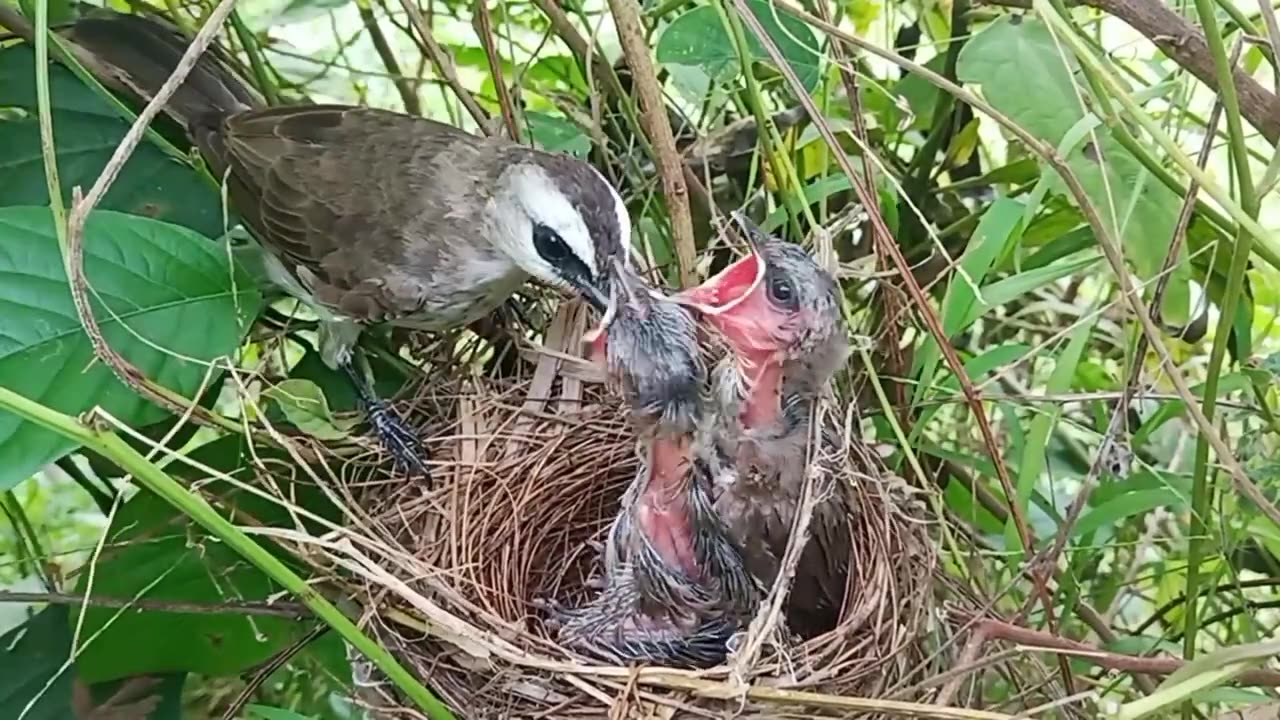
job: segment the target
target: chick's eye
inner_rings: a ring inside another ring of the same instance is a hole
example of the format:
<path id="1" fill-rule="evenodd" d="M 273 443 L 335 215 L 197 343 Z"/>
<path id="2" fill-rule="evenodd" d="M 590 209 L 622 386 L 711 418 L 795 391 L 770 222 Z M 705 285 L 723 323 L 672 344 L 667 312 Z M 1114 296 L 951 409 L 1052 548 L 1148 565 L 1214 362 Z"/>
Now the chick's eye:
<path id="1" fill-rule="evenodd" d="M 784 277 L 774 276 L 769 280 L 768 287 L 770 298 L 775 302 L 781 305 L 788 306 L 793 302 L 794 296 L 794 292 L 790 283 Z"/>
<path id="2" fill-rule="evenodd" d="M 533 242 L 536 250 L 540 256 L 552 264 L 557 264 L 565 260 L 570 254 L 569 248 L 557 232 L 542 224 L 535 224 L 533 230 Z"/>

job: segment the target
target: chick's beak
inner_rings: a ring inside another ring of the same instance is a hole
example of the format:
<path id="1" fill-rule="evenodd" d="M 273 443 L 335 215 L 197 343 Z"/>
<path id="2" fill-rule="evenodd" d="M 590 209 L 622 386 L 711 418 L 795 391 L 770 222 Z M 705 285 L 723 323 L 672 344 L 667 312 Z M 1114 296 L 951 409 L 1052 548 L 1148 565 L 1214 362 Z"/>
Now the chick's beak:
<path id="1" fill-rule="evenodd" d="M 710 324 L 715 327 L 730 345 L 737 356 L 749 364 L 755 365 L 766 361 L 781 348 L 777 333 L 788 318 L 768 300 L 763 280 L 766 268 L 764 257 L 753 247 L 752 253 L 738 261 L 707 281 L 676 296 L 676 300 L 699 310 Z"/>

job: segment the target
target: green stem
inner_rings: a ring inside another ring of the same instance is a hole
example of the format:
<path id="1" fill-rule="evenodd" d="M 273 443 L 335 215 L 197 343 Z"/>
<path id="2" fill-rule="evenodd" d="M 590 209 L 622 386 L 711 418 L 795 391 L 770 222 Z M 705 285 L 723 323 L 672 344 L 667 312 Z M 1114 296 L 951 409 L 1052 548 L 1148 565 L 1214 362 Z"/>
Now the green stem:
<path id="1" fill-rule="evenodd" d="M 799 195 L 800 187 L 792 182 L 796 175 L 789 161 L 779 150 L 775 142 L 776 131 L 766 111 L 760 89 L 752 71 L 752 56 L 745 31 L 735 9 L 731 9 L 722 0 L 714 5 L 733 41 L 746 87 L 747 104 L 755 119 L 759 130 L 759 137 L 783 203 L 788 207 L 791 223 L 798 236 L 804 236 L 799 224 L 799 218 L 810 214 L 807 205 Z"/>
<path id="2" fill-rule="evenodd" d="M 1188 661 L 1195 657 L 1199 626 L 1198 603 L 1201 580 L 1201 566 L 1209 550 L 1207 519 L 1214 503 L 1216 492 L 1214 477 L 1208 467 L 1209 445 L 1204 435 L 1200 434 L 1197 439 L 1194 463 L 1187 574 L 1185 583 L 1184 656 Z M 1251 175 L 1245 134 L 1232 74 L 1233 64 L 1229 58 L 1214 12 L 1213 0 L 1196 0 L 1195 4 L 1216 69 L 1220 97 L 1225 115 L 1241 207 L 1251 217 L 1257 217 L 1258 201 Z M 1220 374 L 1225 360 L 1253 241 L 1248 232 L 1237 234 L 1204 385 L 1203 413 L 1212 422 L 1215 414 Z M 1183 711 L 1183 717 L 1190 717 L 1193 710 L 1189 700 Z"/>
<path id="3" fill-rule="evenodd" d="M 200 525 L 294 596 L 383 672 L 431 719 L 452 720 L 453 715 L 432 693 L 398 663 L 390 653 L 363 633 L 350 619 L 280 560 L 223 517 L 203 498 L 190 492 L 114 433 L 90 427 L 75 419 L 30 400 L 5 387 L 0 387 L 0 408 L 73 440 L 107 458 L 129 473 L 135 482 L 166 501 Z"/>
<path id="4" fill-rule="evenodd" d="M 49 55 L 48 0 L 37 0 L 35 8 L 35 54 L 37 105 L 42 157 L 45 167 L 45 176 L 51 209 L 60 244 L 65 247 L 66 209 L 63 202 L 58 170 L 56 148 L 53 131 L 51 107 L 51 95 L 48 73 Z"/>
<path id="5" fill-rule="evenodd" d="M 269 77 L 266 64 L 260 47 L 256 39 L 240 17 L 238 11 L 233 11 L 230 16 L 232 28 L 247 56 L 259 90 L 263 95 L 269 105 L 278 105 L 280 101 L 277 86 Z"/>
<path id="6" fill-rule="evenodd" d="M 13 529 L 18 557 L 18 564 L 22 572 L 26 575 L 40 578 L 46 589 L 51 592 L 59 590 L 45 569 L 44 564 L 49 558 L 39 541 L 39 537 L 26 514 L 25 510 L 13 490 L 9 489 L 0 494 L 0 509 L 9 521 Z"/>
<path id="7" fill-rule="evenodd" d="M 933 173 L 936 155 L 951 140 L 958 129 L 954 127 L 955 115 L 955 99 L 948 93 L 938 92 L 932 114 L 934 126 L 906 172 L 903 188 L 904 195 L 912 201 L 921 212 L 927 212 L 926 208 L 929 198 L 928 192 Z M 941 75 L 955 82 L 959 56 L 969 32 L 967 20 L 968 0 L 955 0 L 952 4 L 950 37 Z M 905 247 L 912 247 L 917 239 L 917 231 L 923 231 L 921 221 L 904 201 L 900 204 L 899 215 L 902 229 L 900 243 Z"/>

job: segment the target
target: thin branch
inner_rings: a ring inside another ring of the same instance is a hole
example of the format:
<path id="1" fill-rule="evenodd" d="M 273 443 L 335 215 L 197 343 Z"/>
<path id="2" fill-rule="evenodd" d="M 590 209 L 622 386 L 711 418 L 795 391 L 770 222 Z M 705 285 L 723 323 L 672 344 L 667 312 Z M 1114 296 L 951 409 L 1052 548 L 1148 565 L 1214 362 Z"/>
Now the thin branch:
<path id="1" fill-rule="evenodd" d="M 299 639 L 275 654 L 255 670 L 243 689 L 229 705 L 223 715 L 221 720 L 233 720 L 239 716 L 244 707 L 269 677 L 286 664 L 311 643 L 329 630 L 329 626 L 321 623 Z"/>
<path id="2" fill-rule="evenodd" d="M 1118 451 L 1128 451 L 1128 413 L 1131 400 L 1137 391 L 1149 345 L 1146 335 L 1140 334 L 1137 338 L 1129 377 L 1102 443 L 1076 496 L 1073 500 L 1059 529 L 1054 543 L 1044 562 L 1056 566 L 1058 557 L 1065 548 L 1072 530 L 1086 507 L 1107 459 L 1113 456 L 1107 446 Z M 1153 321 L 1161 324 L 1161 307 L 1172 272 L 1185 239 L 1187 227 L 1195 208 L 1198 185 L 1192 178 L 1154 290 L 1150 306 Z M 1211 112 L 1209 123 L 1197 160 L 1201 168 L 1206 165 L 1222 110 L 1222 103 L 1216 102 Z M 1241 46 L 1237 44 L 1236 50 L 1237 56 Z"/>
<path id="3" fill-rule="evenodd" d="M 1271 52 L 1273 71 L 1273 88 L 1280 90 L 1280 26 L 1277 22 L 1276 13 L 1269 0 L 1258 0 L 1260 14 L 1263 19 Z"/>
<path id="4" fill-rule="evenodd" d="M 1065 654 L 1075 659 L 1109 669 L 1126 672 L 1159 675 L 1169 675 L 1187 665 L 1182 659 L 1169 657 L 1139 657 L 1105 651 L 1091 645 L 1055 636 L 1051 634 L 993 619 L 980 619 L 974 625 L 974 632 L 985 640 L 1004 640 L 1024 646 L 1026 650 Z M 1252 670 L 1237 677 L 1240 684 L 1270 687 L 1280 687 L 1280 672 L 1268 670 Z"/>
<path id="5" fill-rule="evenodd" d="M 414 37 L 423 53 L 429 57 L 435 69 L 454 93 L 485 135 L 493 135 L 488 113 L 482 109 L 471 92 L 464 87 L 458 77 L 456 68 L 451 57 L 435 40 L 428 25 L 413 0 L 401 0 L 401 4 L 407 14 L 411 24 L 417 32 Z"/>
<path id="6" fill-rule="evenodd" d="M 932 305 L 912 275 L 910 267 L 879 212 L 868 212 L 874 240 L 893 262 L 924 323 L 936 340 L 948 365 L 956 377 L 975 420 L 1007 499 L 1011 516 L 1026 557 L 1030 560 L 1035 554 L 1034 540 L 1025 516 L 1017 502 L 1017 497 L 993 431 L 975 387 L 951 344 Z M 868 209 L 878 207 L 878 199 L 855 169 L 808 93 L 798 92 L 798 96 L 843 171 L 849 179 L 862 205 Z M 744 0 L 734 0 L 738 13 L 793 87 L 802 87 L 794 71 Z M 1053 605 L 1042 572 L 1035 572 L 1030 574 L 1052 625 Z M 833 26 L 817 17 L 779 3 L 777 7 L 793 14 L 803 14 L 803 19 L 836 30 Z M 842 34 L 831 33 L 833 37 L 843 39 Z"/>
<path id="7" fill-rule="evenodd" d="M 135 599 L 104 597 L 96 594 L 88 597 L 78 594 L 55 592 L 24 592 L 0 590 L 0 602 L 37 603 L 47 603 L 53 605 L 85 605 L 93 607 L 118 608 L 189 614 L 226 614 L 250 616 L 265 616 L 298 619 L 311 615 L 304 604 L 291 602 L 231 601 L 216 603 L 203 603 L 139 598 Z"/>
<path id="8" fill-rule="evenodd" d="M 473 26 L 481 41 L 495 86 L 498 101 L 503 120 L 510 138 L 518 143 L 520 136 L 519 126 L 511 93 L 502 73 L 502 66 L 496 45 L 487 0 L 476 0 L 473 12 Z"/>
<path id="9" fill-rule="evenodd" d="M 1198 432 L 1206 436 L 1218 460 L 1230 474 L 1238 490 L 1275 524 L 1280 527 L 1280 512 L 1248 476 L 1230 448 L 1201 410 L 1196 398 L 1162 338 L 1160 329 L 1150 317 L 1150 311 L 1128 274 L 1118 243 L 1108 226 L 1103 222 L 1071 167 L 1052 145 L 1042 141 L 979 97 L 925 67 L 843 31 L 813 15 L 780 0 L 775 0 L 775 6 L 851 46 L 878 56 L 895 65 L 920 76 L 928 82 L 987 115 L 1024 144 L 1029 150 L 1049 163 L 1062 178 L 1068 191 L 1093 229 L 1105 257 L 1115 273 L 1122 297 L 1137 320 L 1152 346 Z"/>
<path id="10" fill-rule="evenodd" d="M 687 286 L 695 283 L 696 249 L 687 186 L 684 175 L 682 159 L 677 149 L 640 16 L 641 10 L 636 0 L 609 0 L 623 52 L 632 71 L 633 80 L 639 96 L 646 133 L 653 144 L 668 208 L 676 254 L 680 269 L 681 284 Z"/>
<path id="11" fill-rule="evenodd" d="M 614 69 L 600 53 L 593 51 L 591 43 L 580 33 L 564 10 L 556 0 L 531 0 L 548 19 L 554 32 L 569 48 L 583 68 L 588 71 L 588 77 L 602 78 L 606 85 L 605 89 L 626 111 L 629 120 L 633 120 L 629 94 L 624 90 Z M 682 160 L 683 176 L 690 192 L 708 212 L 714 214 L 716 207 L 709 191 L 686 161 Z M 640 127 L 635 127 L 637 138 L 643 150 L 652 157 L 656 155 Z"/>
<path id="12" fill-rule="evenodd" d="M 77 314 L 98 359 L 106 365 L 121 382 L 149 400 L 177 415 L 191 414 L 204 423 L 237 432 L 240 428 L 232 421 L 205 410 L 196 403 L 154 382 L 109 346 L 93 313 L 88 294 L 88 284 L 84 269 L 83 250 L 84 225 L 92 210 L 106 193 L 148 130 L 149 126 L 191 71 L 234 7 L 233 0 L 221 0 L 204 26 L 183 55 L 173 73 L 134 121 L 86 196 L 81 198 L 79 186 L 72 190 L 72 206 L 64 224 L 61 218 L 60 192 L 57 187 L 53 146 L 46 147 L 46 174 L 50 185 L 55 221 L 63 249 L 65 270 Z M 42 102 L 41 122 L 43 126 L 51 121 L 46 112 L 47 105 Z M 46 34 L 36 33 L 37 45 Z"/>
<path id="13" fill-rule="evenodd" d="M 357 9 L 377 53 L 393 82 L 401 99 L 404 108 L 407 113 L 420 116 L 422 112 L 421 103 L 416 90 L 416 83 L 412 79 L 405 77 L 385 34 L 382 32 L 372 6 L 360 2 Z"/>

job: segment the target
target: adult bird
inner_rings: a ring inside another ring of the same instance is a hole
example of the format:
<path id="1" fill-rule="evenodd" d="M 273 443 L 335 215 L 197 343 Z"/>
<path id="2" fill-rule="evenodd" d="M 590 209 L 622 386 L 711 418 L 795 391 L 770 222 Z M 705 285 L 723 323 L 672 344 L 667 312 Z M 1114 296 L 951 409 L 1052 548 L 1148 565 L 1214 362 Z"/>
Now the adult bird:
<path id="1" fill-rule="evenodd" d="M 619 265 L 611 306 L 601 326 L 608 376 L 622 391 L 644 452 L 639 472 L 626 492 L 605 546 L 603 590 L 584 607 L 553 612 L 562 644 L 618 664 L 648 663 L 698 667 L 714 666 L 728 654 L 728 642 L 755 610 L 758 590 L 743 566 L 740 550 L 731 542 L 711 505 L 708 469 L 696 460 L 695 437 L 702 416 L 705 369 L 698 354 L 696 324 L 688 311 L 644 286 L 636 275 Z"/>
<path id="2" fill-rule="evenodd" d="M 715 509 L 744 554 L 749 571 L 768 587 L 775 581 L 802 499 L 806 479 L 816 466 L 821 498 L 810 521 L 810 540 L 801 553 L 785 609 L 789 628 L 806 638 L 834 628 L 846 597 L 851 553 L 850 510 L 844 492 L 830 486 L 841 445 L 839 429 L 828 424 L 813 430 L 814 409 L 827 383 L 848 356 L 849 344 L 841 315 L 838 283 L 798 246 L 767 236 L 743 215 L 734 216 L 752 248 L 750 253 L 701 285 L 679 295 L 677 300 L 697 308 L 731 350 L 717 369 L 713 382 L 714 408 L 707 429 L 706 459 L 713 469 Z"/>
<path id="3" fill-rule="evenodd" d="M 352 361 L 357 340 L 364 327 L 381 322 L 424 331 L 442 331 L 478 321 L 513 295 L 530 278 L 575 292 L 602 311 L 608 297 L 608 265 L 629 243 L 630 220 L 622 198 L 596 169 L 571 157 L 539 151 L 501 138 L 483 138 L 434 121 L 385 110 L 334 104 L 267 107 L 226 65 L 206 53 L 165 108 L 183 127 L 215 177 L 224 182 L 231 205 L 264 249 L 270 279 L 314 310 L 320 319 L 320 354 L 327 365 L 348 373 L 381 440 L 401 462 L 425 476 L 422 447 L 395 412 L 379 400 Z M 97 10 L 77 20 L 62 32 L 98 79 L 115 90 L 149 100 L 175 68 L 189 41 L 175 28 L 151 18 Z"/>

